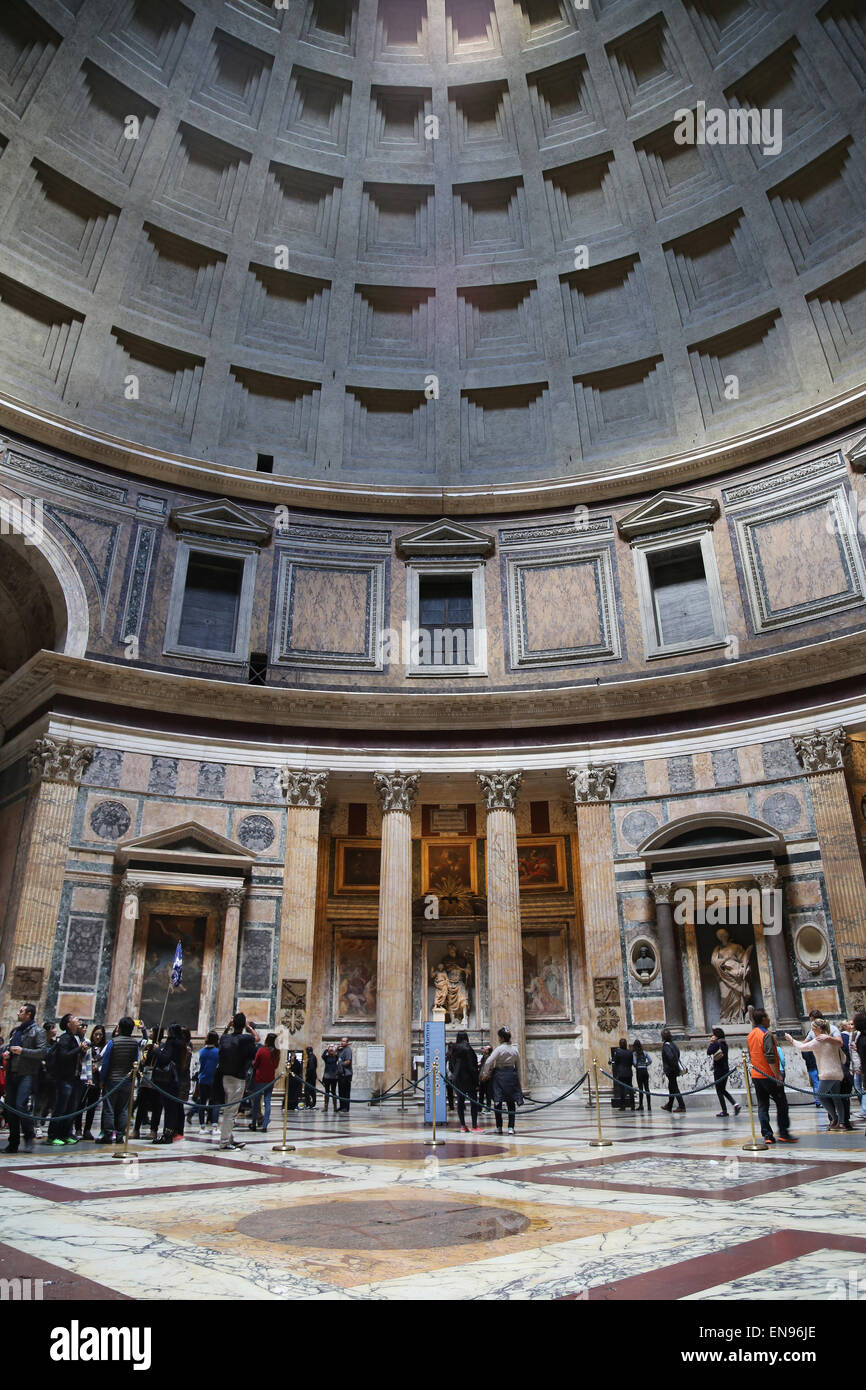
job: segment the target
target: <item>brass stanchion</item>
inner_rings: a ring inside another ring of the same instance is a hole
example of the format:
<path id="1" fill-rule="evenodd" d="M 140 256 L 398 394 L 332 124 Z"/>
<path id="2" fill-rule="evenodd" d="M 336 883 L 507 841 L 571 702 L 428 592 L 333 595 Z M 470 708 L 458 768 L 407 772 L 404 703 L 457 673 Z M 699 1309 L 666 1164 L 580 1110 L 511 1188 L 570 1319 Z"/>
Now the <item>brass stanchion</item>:
<path id="1" fill-rule="evenodd" d="M 401 1091 L 401 1113 L 405 1113 L 405 1081 L 404 1074 L 401 1073 L 400 1083 Z"/>
<path id="2" fill-rule="evenodd" d="M 288 1099 L 289 1073 L 288 1068 L 284 1075 L 283 1115 L 282 1134 L 282 1143 L 272 1146 L 272 1151 L 284 1153 L 295 1151 L 295 1146 L 287 1143 L 286 1138 Z"/>
<path id="3" fill-rule="evenodd" d="M 750 1065 L 747 1053 L 742 1051 L 745 1087 L 749 1113 L 752 1139 L 750 1143 L 746 1143 L 742 1147 L 743 1151 L 758 1152 L 765 1151 L 769 1146 L 763 1139 L 759 1142 L 755 1134 L 754 1113 L 751 1094 L 750 1073 Z"/>
<path id="4" fill-rule="evenodd" d="M 602 1132 L 599 1085 L 598 1078 L 598 1066 L 596 1058 L 593 1056 L 593 1077 L 595 1085 L 596 1107 L 598 1130 L 598 1138 L 589 1142 L 589 1147 L 608 1147 L 612 1146 L 612 1141 L 604 1140 Z"/>
<path id="5" fill-rule="evenodd" d="M 132 1080 L 128 1105 L 127 1121 L 124 1139 L 122 1146 L 102 1156 L 114 1159 L 126 1159 L 129 1155 L 129 1136 L 133 1109 L 138 1068 L 137 1059 L 132 1068 Z"/>
<path id="6" fill-rule="evenodd" d="M 436 1115 L 438 1095 L 438 1077 L 439 1073 L 438 1060 L 438 1053 L 435 1053 L 432 1067 L 432 1138 L 425 1141 L 426 1145 L 434 1147 L 444 1145 L 445 1141 L 437 1139 L 436 1126 Z"/>

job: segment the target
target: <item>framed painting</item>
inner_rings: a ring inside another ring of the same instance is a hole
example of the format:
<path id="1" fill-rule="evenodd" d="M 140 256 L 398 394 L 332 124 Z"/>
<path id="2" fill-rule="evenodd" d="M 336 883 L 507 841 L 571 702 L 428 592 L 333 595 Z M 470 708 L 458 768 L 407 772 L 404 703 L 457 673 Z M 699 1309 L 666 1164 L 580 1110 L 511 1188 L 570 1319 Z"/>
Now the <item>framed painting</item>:
<path id="1" fill-rule="evenodd" d="M 522 937 L 523 980 L 526 1020 L 560 1019 L 570 1017 L 570 994 L 564 928 L 554 931 L 525 933 Z"/>
<path id="2" fill-rule="evenodd" d="M 335 935 L 335 980 L 334 1021 L 344 1023 L 375 1022 L 377 998 L 377 939 L 375 935 L 363 935 L 339 931 Z"/>
<path id="3" fill-rule="evenodd" d="M 442 897 L 454 897 L 477 892 L 477 857 L 475 840 L 422 840 L 422 894 L 432 893 Z"/>
<path id="4" fill-rule="evenodd" d="M 139 1014 L 147 1027 L 154 1027 L 161 1019 L 165 1026 L 177 1023 L 194 1031 L 198 1028 L 207 918 L 202 916 L 185 916 L 151 913 L 148 918 L 146 951 Z M 172 967 L 178 942 L 182 944 L 183 960 L 180 985 L 176 987 L 171 986 Z"/>
<path id="5" fill-rule="evenodd" d="M 557 836 L 533 836 L 529 837 L 518 837 L 518 869 L 520 890 L 566 891 L 565 838 Z"/>
<path id="6" fill-rule="evenodd" d="M 381 866 L 381 842 L 364 839 L 347 839 L 341 838 L 336 841 L 335 892 L 367 893 L 379 891 Z"/>

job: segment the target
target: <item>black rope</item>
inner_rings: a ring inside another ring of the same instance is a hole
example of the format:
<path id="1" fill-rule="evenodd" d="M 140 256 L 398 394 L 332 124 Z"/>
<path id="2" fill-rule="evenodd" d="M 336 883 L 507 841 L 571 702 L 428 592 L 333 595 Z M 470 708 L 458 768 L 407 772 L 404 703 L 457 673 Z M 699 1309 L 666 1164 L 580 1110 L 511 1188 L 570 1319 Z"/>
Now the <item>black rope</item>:
<path id="1" fill-rule="evenodd" d="M 57 1116 L 52 1115 L 52 1119 L 63 1121 L 73 1119 L 94 1109 L 100 1098 L 104 1100 L 107 1096 L 111 1095 L 133 1075 L 131 1071 L 120 1078 L 116 1085 L 108 1091 L 102 1092 L 98 1100 L 79 1109 Z M 5 1112 L 19 1117 L 19 1118 L 36 1120 L 38 1118 L 34 1111 L 22 1112 L 17 1110 L 10 1105 L 8 1101 L 3 1099 L 3 1107 Z"/>

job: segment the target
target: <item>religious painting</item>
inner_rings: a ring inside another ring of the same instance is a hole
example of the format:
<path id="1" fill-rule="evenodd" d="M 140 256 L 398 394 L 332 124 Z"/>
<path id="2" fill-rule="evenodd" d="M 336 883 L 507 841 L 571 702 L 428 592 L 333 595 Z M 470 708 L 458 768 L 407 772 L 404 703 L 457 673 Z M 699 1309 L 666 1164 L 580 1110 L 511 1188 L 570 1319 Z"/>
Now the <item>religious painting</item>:
<path id="1" fill-rule="evenodd" d="M 422 893 L 434 893 L 441 898 L 460 898 L 477 892 L 477 865 L 476 844 L 474 840 L 440 840 L 422 841 Z"/>
<path id="2" fill-rule="evenodd" d="M 377 989 L 377 938 L 373 935 L 360 935 L 338 932 L 335 941 L 335 994 L 334 1015 L 335 1021 L 350 1023 L 374 1022 L 376 1017 Z"/>
<path id="3" fill-rule="evenodd" d="M 207 920 L 204 916 L 183 916 L 155 913 L 149 917 L 140 1008 L 139 1014 L 147 1027 L 157 1026 L 161 1019 L 166 1027 L 176 1022 L 194 1032 L 198 1029 L 205 940 Z M 171 972 L 178 941 L 182 945 L 183 959 L 181 983 L 175 988 L 171 986 Z"/>
<path id="4" fill-rule="evenodd" d="M 535 837 L 518 837 L 518 863 L 519 885 L 521 891 L 541 890 L 552 891 L 566 891 L 565 849 L 563 837 L 537 836 Z"/>
<path id="5" fill-rule="evenodd" d="M 338 839 L 336 843 L 335 887 L 336 893 L 349 892 L 378 892 L 380 883 L 381 863 L 381 842 L 362 839 Z"/>
<path id="6" fill-rule="evenodd" d="M 554 932 L 523 934 L 522 941 L 523 978 L 526 1020 L 533 1020 L 562 1018 L 570 1016 L 568 977 L 564 928 Z"/>
<path id="7" fill-rule="evenodd" d="M 442 1016 L 448 1028 L 462 1029 L 479 1027 L 477 939 L 474 935 L 443 935 L 425 937 L 422 968 L 426 986 L 422 991 L 422 998 L 427 1002 L 422 1021 Z"/>

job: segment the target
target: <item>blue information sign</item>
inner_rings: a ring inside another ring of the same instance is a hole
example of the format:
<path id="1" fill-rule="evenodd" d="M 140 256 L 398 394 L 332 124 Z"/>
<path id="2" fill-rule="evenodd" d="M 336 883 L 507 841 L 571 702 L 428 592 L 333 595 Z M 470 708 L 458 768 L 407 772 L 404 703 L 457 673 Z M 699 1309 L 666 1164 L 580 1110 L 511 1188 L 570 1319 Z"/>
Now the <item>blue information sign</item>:
<path id="1" fill-rule="evenodd" d="M 438 1061 L 438 1081 L 435 1100 L 436 1108 L 436 1122 L 444 1124 L 446 1119 L 445 1060 L 445 1025 L 443 1020 L 424 1023 L 424 1117 L 425 1123 L 432 1123 L 434 1099 L 433 1092 L 433 1061 Z"/>

